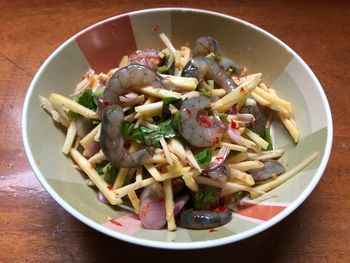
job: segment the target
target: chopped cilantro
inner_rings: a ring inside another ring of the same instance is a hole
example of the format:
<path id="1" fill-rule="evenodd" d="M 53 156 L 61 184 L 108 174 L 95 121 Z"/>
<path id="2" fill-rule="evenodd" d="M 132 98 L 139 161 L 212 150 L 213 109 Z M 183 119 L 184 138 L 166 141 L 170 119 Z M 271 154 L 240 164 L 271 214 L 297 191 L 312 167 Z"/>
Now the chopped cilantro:
<path id="1" fill-rule="evenodd" d="M 205 148 L 205 149 L 195 155 L 195 159 L 197 160 L 198 164 L 202 165 L 203 166 L 208 166 L 210 164 L 212 157 L 212 153 L 210 152 L 210 148 Z"/>

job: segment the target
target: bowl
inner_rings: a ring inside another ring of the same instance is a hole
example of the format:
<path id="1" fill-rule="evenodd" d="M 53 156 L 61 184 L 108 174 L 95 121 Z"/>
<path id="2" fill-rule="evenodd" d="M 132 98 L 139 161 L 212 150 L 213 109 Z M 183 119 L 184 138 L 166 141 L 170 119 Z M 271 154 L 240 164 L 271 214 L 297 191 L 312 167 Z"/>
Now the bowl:
<path id="1" fill-rule="evenodd" d="M 132 243 L 151 247 L 173 249 L 188 249 L 212 247 L 234 242 L 250 237 L 271 227 L 286 217 L 293 211 L 308 197 L 319 181 L 329 158 L 332 142 L 332 122 L 330 108 L 323 89 L 314 74 L 304 61 L 287 45 L 269 33 L 249 23 L 233 17 L 209 11 L 184 8 L 161 8 L 142 10 L 119 15 L 97 23 L 83 30 L 69 39 L 53 52 L 41 67 L 33 79 L 25 99 L 22 121 L 23 139 L 27 157 L 38 179 L 50 195 L 68 212 L 85 224 L 109 236 Z M 122 56 L 138 49 L 151 48 L 164 48 L 158 36 L 160 32 L 165 32 L 172 40 L 174 46 L 191 45 L 198 36 L 209 35 L 217 39 L 221 45 L 226 56 L 247 67 L 251 73 L 262 72 L 264 81 L 276 90 L 284 98 L 288 99 L 294 107 L 295 117 L 301 132 L 301 140 L 296 146 L 281 124 L 273 125 L 274 141 L 275 147 L 283 147 L 287 150 L 282 159 L 288 170 L 316 150 L 320 152 L 319 158 L 298 174 L 271 192 L 278 197 L 259 202 L 253 202 L 235 213 L 231 222 L 212 231 L 204 230 L 190 230 L 178 228 L 177 232 L 169 232 L 165 230 L 148 230 L 141 227 L 140 221 L 131 214 L 103 204 L 96 199 L 96 191 L 84 184 L 85 177 L 73 168 L 73 162 L 61 152 L 65 134 L 54 125 L 49 115 L 44 112 L 39 105 L 38 95 L 47 96 L 53 92 L 70 95 L 83 74 L 91 67 L 97 72 L 105 72 L 117 66 Z M 108 217 L 116 219 L 120 224 L 116 225 L 107 220 Z"/>

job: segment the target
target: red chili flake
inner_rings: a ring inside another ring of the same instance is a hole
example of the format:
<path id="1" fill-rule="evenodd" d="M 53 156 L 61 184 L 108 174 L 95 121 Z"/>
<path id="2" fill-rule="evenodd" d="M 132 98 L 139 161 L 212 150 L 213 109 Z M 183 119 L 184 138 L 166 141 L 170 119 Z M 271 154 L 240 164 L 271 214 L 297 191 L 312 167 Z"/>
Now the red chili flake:
<path id="1" fill-rule="evenodd" d="M 226 212 L 228 209 L 224 207 L 217 207 L 213 210 L 216 212 Z"/>
<path id="2" fill-rule="evenodd" d="M 212 232 L 217 232 L 217 230 L 213 228 L 212 228 L 207 231 L 211 233 Z"/>
<path id="3" fill-rule="evenodd" d="M 185 109 L 185 110 L 190 117 L 192 115 L 192 111 L 186 108 Z"/>
<path id="4" fill-rule="evenodd" d="M 158 31 L 160 27 L 158 26 L 160 25 L 156 25 L 153 27 L 153 31 L 156 32 Z"/>
<path id="5" fill-rule="evenodd" d="M 121 223 L 114 219 L 110 219 L 112 220 L 108 220 L 113 224 L 119 226 L 123 227 L 121 226 L 123 226 Z"/>
<path id="6" fill-rule="evenodd" d="M 215 158 L 217 159 L 215 160 L 222 160 L 224 158 L 219 156 Z"/>
<path id="7" fill-rule="evenodd" d="M 199 117 L 198 115 L 198 120 L 201 127 L 206 128 L 211 128 L 212 126 L 212 121 L 208 116 L 204 115 L 200 115 Z"/>
<path id="8" fill-rule="evenodd" d="M 113 190 L 112 189 L 113 186 L 112 185 L 108 185 L 107 187 L 109 190 Z"/>
<path id="9" fill-rule="evenodd" d="M 245 92 L 245 88 L 243 87 L 241 87 L 240 90 L 241 93 L 244 93 Z"/>
<path id="10" fill-rule="evenodd" d="M 230 123 L 232 129 L 239 129 L 239 125 L 234 121 L 231 121 L 231 125 Z"/>

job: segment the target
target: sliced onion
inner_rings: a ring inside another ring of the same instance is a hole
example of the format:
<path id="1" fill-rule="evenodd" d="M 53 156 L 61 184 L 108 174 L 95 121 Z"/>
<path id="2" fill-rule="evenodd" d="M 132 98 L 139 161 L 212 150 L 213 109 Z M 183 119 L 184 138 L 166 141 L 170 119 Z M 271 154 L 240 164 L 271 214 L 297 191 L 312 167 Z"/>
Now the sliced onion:
<path id="1" fill-rule="evenodd" d="M 96 82 L 94 85 L 93 84 L 92 91 L 95 93 L 102 89 L 103 88 L 104 88 L 105 83 L 102 81 L 98 81 L 100 82 Z"/>
<path id="2" fill-rule="evenodd" d="M 139 95 L 133 92 L 129 92 L 131 93 L 128 93 L 122 96 L 119 96 L 119 100 L 122 102 L 127 103 L 129 103 L 136 99 L 138 96 Z"/>
<path id="3" fill-rule="evenodd" d="M 218 112 L 215 110 L 213 110 L 213 115 L 215 120 L 219 127 L 224 129 L 225 127 L 222 121 L 219 116 Z"/>
<path id="4" fill-rule="evenodd" d="M 251 114 L 236 114 L 235 116 L 234 114 L 234 119 L 243 123 L 250 123 L 254 121 L 255 121 L 255 119 L 253 115 Z"/>
<path id="5" fill-rule="evenodd" d="M 218 154 L 215 159 L 210 165 L 209 168 L 203 170 L 204 175 L 205 174 L 215 170 L 219 168 L 224 162 L 228 155 L 230 151 L 230 150 L 228 147 L 224 146 L 222 146 L 218 153 Z"/>
<path id="6" fill-rule="evenodd" d="M 181 211 L 189 199 L 189 196 L 187 195 L 183 195 L 185 196 L 181 196 L 174 201 L 174 213 L 175 217 L 180 211 L 181 213 Z"/>
<path id="7" fill-rule="evenodd" d="M 91 69 L 89 69 L 85 74 L 83 78 L 84 81 L 86 82 L 81 85 L 79 85 L 83 82 L 80 82 L 77 86 L 77 87 L 72 95 L 72 96 L 76 96 L 81 94 L 90 84 L 93 76 L 95 72 Z"/>
<path id="8" fill-rule="evenodd" d="M 92 141 L 84 151 L 83 154 L 85 157 L 89 158 L 96 154 L 96 153 L 100 151 L 101 148 L 100 143 L 96 142 L 97 141 Z"/>
<path id="9" fill-rule="evenodd" d="M 234 129 L 230 126 L 232 125 L 228 125 L 227 132 L 228 136 L 234 141 L 237 143 L 240 143 L 241 139 L 241 137 L 239 129 Z"/>
<path id="10" fill-rule="evenodd" d="M 152 229 L 156 230 L 162 228 L 166 223 L 166 213 L 164 201 L 163 199 L 159 200 L 155 199 L 145 198 L 141 203 L 139 212 L 140 220 L 143 226 L 148 229 Z"/>
<path id="11" fill-rule="evenodd" d="M 109 203 L 105 196 L 103 195 L 101 191 L 100 190 L 97 194 L 97 199 L 101 202 L 105 204 L 109 204 Z"/>
<path id="12" fill-rule="evenodd" d="M 233 115 L 237 114 L 237 110 L 236 105 L 233 105 L 230 109 L 225 112 L 228 114 Z"/>

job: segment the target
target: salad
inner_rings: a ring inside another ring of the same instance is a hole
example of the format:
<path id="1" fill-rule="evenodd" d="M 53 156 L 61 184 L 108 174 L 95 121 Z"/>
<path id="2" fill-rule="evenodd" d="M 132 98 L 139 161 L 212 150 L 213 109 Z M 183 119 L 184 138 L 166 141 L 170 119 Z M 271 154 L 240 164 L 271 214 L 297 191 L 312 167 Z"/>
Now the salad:
<path id="1" fill-rule="evenodd" d="M 263 82 L 261 73 L 247 74 L 247 69 L 238 65 L 232 60 L 224 56 L 218 41 L 211 37 L 200 37 L 194 43 L 192 48 L 184 47 L 176 50 L 166 35 L 162 33 L 160 37 L 166 47 L 162 50 L 148 49 L 136 51 L 123 57 L 118 67 L 106 73 L 96 74 L 93 69 L 88 70 L 70 98 L 53 92 L 48 99 L 40 97 L 42 107 L 49 112 L 55 121 L 66 128 L 67 132 L 62 151 L 76 162 L 75 167 L 87 175 L 86 184 L 98 190 L 97 196 L 100 201 L 131 211 L 138 215 L 143 226 L 148 229 L 166 229 L 173 232 L 177 226 L 192 229 L 211 229 L 231 222 L 233 212 L 242 198 L 254 198 L 264 195 L 296 174 L 318 156 L 314 153 L 295 167 L 286 172 L 285 168 L 277 159 L 283 155 L 284 149 L 274 149 L 270 128 L 273 121 L 281 121 L 296 144 L 301 134 L 294 119 L 291 103 L 278 96 L 277 92 Z"/>

